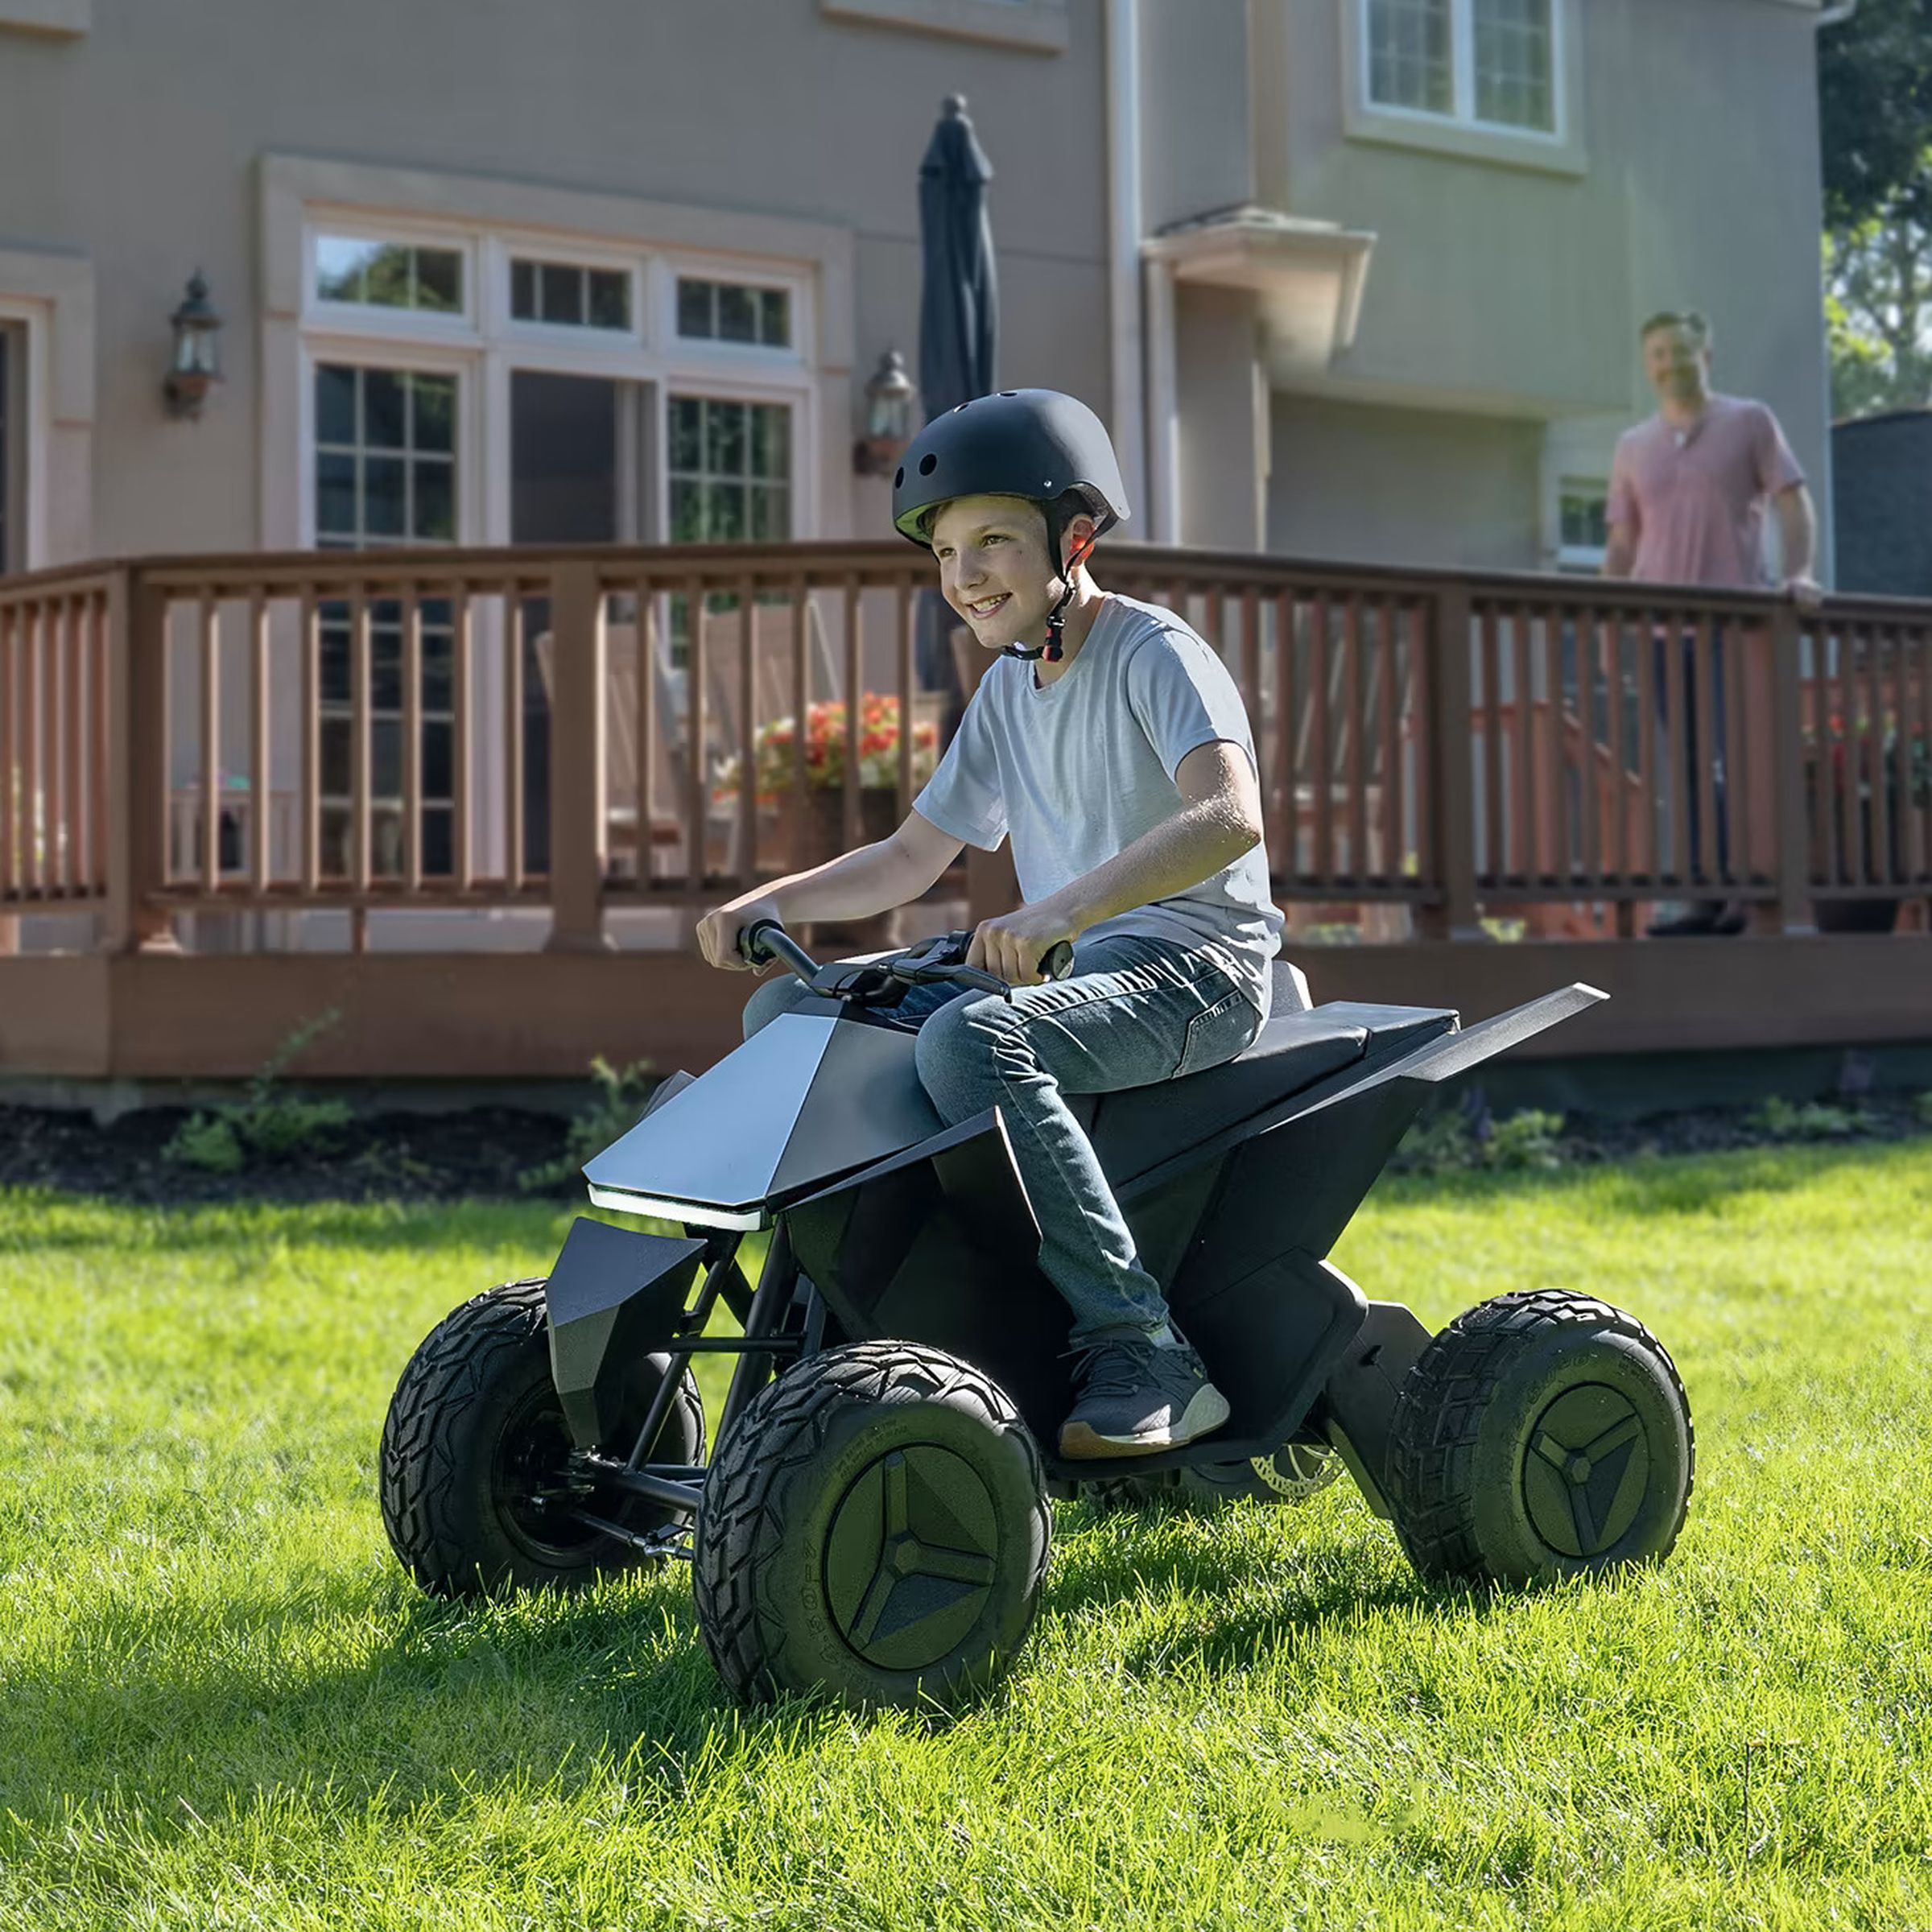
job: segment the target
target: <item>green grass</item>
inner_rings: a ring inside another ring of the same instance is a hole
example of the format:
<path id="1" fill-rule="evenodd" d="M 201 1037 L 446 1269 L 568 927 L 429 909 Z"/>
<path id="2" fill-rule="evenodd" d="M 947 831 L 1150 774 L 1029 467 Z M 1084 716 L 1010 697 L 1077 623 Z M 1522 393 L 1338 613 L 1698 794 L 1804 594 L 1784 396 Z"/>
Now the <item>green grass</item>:
<path id="1" fill-rule="evenodd" d="M 694 1633 L 686 1573 L 626 1577 L 580 1597 L 449 1608 L 418 1597 L 388 1555 L 373 1496 L 373 1452 L 390 1386 L 423 1331 L 475 1287 L 543 1265 L 568 1218 L 551 1207 L 245 1208 L 164 1215 L 42 1195 L 0 1195 L 0 1919 L 6 1928 L 759 1926 L 1566 1928 L 1932 1926 L 1932 1414 L 1926 1332 L 1932 1142 L 1864 1150 L 1805 1147 L 1542 1175 L 1384 1183 L 1335 1257 L 1372 1293 L 1406 1299 L 1434 1324 L 1492 1292 L 1555 1282 L 1597 1291 L 1637 1312 L 1673 1348 L 1696 1410 L 1701 1464 L 1688 1531 L 1667 1567 L 1612 1583 L 1494 1600 L 1424 1591 L 1384 1526 L 1342 1485 L 1306 1509 L 1108 1520 L 1063 1505 L 1046 1609 L 1013 1676 L 989 1704 L 943 1724 L 795 1707 L 749 1715 L 727 1705 Z"/>

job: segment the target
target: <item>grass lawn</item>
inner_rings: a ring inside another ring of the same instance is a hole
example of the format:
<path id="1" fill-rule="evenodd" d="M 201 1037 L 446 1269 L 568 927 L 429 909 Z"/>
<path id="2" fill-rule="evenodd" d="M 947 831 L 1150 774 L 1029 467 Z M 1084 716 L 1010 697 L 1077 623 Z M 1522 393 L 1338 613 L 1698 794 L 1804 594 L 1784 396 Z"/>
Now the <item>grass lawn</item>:
<path id="1" fill-rule="evenodd" d="M 1932 1926 L 1932 1139 L 1870 1150 L 1786 1149 L 1515 1177 L 1385 1181 L 1335 1257 L 1372 1293 L 1406 1299 L 1435 1325 L 1492 1292 L 1554 1282 L 1589 1289 L 1633 1310 L 1673 1350 L 1695 1410 L 1700 1463 L 1688 1530 L 1666 1567 L 1614 1583 L 1492 1600 L 1428 1593 L 1347 1484 L 1304 1508 L 1109 1519 L 1063 1505 L 1046 1608 L 1017 1670 L 991 1703 L 947 1724 L 728 1706 L 694 1632 L 684 1569 L 616 1580 L 584 1596 L 451 1609 L 418 1597 L 388 1554 L 374 1499 L 374 1450 L 390 1386 L 426 1329 L 473 1289 L 543 1265 L 568 1220 L 549 1206 L 257 1208 L 163 1214 L 40 1195 L 0 1194 L 0 1925 L 8 1928 L 764 1926 L 1573 1928 Z"/>

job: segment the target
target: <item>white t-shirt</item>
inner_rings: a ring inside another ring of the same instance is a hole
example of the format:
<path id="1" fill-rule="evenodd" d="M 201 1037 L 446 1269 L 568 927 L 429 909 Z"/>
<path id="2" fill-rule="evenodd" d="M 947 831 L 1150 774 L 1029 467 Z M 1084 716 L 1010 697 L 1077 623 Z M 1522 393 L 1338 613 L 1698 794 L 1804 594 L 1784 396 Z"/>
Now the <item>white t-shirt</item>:
<path id="1" fill-rule="evenodd" d="M 1037 684 L 1031 663 L 1002 656 L 993 663 L 967 708 L 953 743 L 914 807 L 943 833 L 985 850 L 994 850 L 1009 833 L 1022 898 L 1034 903 L 1095 869 L 1183 808 L 1174 774 L 1189 752 L 1215 741 L 1235 744 L 1256 764 L 1250 725 L 1237 687 L 1216 654 L 1171 610 L 1108 592 L 1083 646 L 1057 680 Z M 1265 849 L 1259 845 L 1195 886 L 1091 927 L 1083 939 L 1129 934 L 1212 952 L 1264 1015 L 1283 921 L 1273 901 Z"/>

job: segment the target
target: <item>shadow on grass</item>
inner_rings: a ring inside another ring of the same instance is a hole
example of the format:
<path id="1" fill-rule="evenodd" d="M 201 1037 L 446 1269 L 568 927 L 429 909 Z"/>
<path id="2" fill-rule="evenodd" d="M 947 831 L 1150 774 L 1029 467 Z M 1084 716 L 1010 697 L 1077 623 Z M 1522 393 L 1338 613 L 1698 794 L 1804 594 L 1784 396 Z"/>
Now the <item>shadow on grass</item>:
<path id="1" fill-rule="evenodd" d="M 73 1624 L 60 1662 L 14 1678 L 0 1706 L 0 1810 L 28 1831 L 70 1818 L 74 1801 L 111 1792 L 162 1831 L 279 1788 L 328 1791 L 350 1811 L 411 1812 L 427 1802 L 460 1806 L 492 1784 L 569 1798 L 615 1776 L 675 1799 L 724 1753 L 743 1777 L 818 1731 L 843 1738 L 875 1721 L 811 1699 L 742 1710 L 730 1699 L 700 1638 L 683 1566 L 588 1592 L 452 1605 L 417 1596 L 398 1576 L 367 1593 L 316 1591 L 170 1609 L 107 1603 Z M 1256 1602 L 1253 1553 L 1222 1536 L 1204 1545 L 1162 1533 L 1162 1512 L 1096 1538 L 1089 1514 L 1075 1508 L 1048 1583 L 1042 1625 L 1170 1588 L 1189 1595 L 1199 1612 L 1185 1629 L 1133 1643 L 1121 1655 L 1128 1668 L 1155 1673 L 1192 1659 L 1226 1669 L 1314 1645 L 1334 1623 L 1389 1608 L 1483 1615 L 1486 1599 L 1435 1591 L 1390 1565 L 1371 1532 L 1308 1544 Z M 956 1716 L 935 1712 L 914 1721 L 943 1730 Z"/>

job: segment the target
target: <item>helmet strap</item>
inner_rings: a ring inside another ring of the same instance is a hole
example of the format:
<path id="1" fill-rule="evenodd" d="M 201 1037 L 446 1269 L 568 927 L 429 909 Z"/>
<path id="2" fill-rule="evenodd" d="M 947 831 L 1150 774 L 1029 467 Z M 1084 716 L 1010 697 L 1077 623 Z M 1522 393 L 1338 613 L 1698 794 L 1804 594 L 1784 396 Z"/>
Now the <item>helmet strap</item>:
<path id="1" fill-rule="evenodd" d="M 1030 663 L 1043 658 L 1048 663 L 1058 663 L 1063 658 L 1063 634 L 1067 609 L 1075 593 L 1074 573 L 1092 549 L 1094 539 L 1089 539 L 1081 543 L 1063 568 L 1063 591 L 1046 618 L 1046 636 L 1042 646 L 1029 650 L 1010 645 L 1004 648 L 1003 654 Z M 1059 562 L 1059 534 L 1056 529 L 1052 536 L 1057 573 L 1062 568 Z"/>

